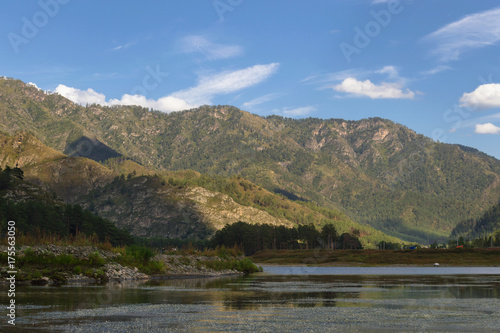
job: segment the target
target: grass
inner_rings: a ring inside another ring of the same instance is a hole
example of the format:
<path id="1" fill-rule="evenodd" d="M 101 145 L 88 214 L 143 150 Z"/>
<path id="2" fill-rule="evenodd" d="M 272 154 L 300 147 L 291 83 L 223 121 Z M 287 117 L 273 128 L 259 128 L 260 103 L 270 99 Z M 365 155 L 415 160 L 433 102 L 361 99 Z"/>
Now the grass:
<path id="1" fill-rule="evenodd" d="M 113 247 L 108 238 L 104 242 L 100 241 L 97 235 L 86 235 L 82 233 L 78 233 L 75 235 L 63 236 L 53 233 L 41 231 L 37 227 L 32 233 L 19 233 L 16 237 L 16 246 L 56 245 L 61 246 L 93 246 L 103 250 L 111 250 Z M 7 245 L 7 238 L 3 238 L 0 244 Z"/>
<path id="2" fill-rule="evenodd" d="M 48 277 L 53 280 L 56 284 L 64 284 L 67 280 L 67 276 L 74 274 L 80 274 L 83 270 L 85 276 L 99 279 L 105 282 L 106 276 L 104 272 L 101 268 L 105 265 L 106 261 L 96 252 L 91 254 L 88 259 L 79 259 L 70 254 L 63 254 L 59 255 L 49 254 L 36 254 L 33 250 L 28 248 L 20 255 L 16 256 L 16 266 L 19 270 L 16 279 L 19 281 L 30 281 L 37 280 L 44 276 Z M 7 253 L 1 251 L 0 260 L 7 263 Z"/>
<path id="3" fill-rule="evenodd" d="M 155 255 L 151 249 L 141 246 L 133 245 L 128 247 L 115 248 L 112 250 L 116 253 L 120 253 L 120 255 L 113 260 L 115 261 L 123 266 L 133 267 L 137 267 L 138 270 L 144 273 L 149 275 L 156 274 L 160 274 L 164 272 L 164 267 L 162 262 L 150 260 Z"/>
<path id="4" fill-rule="evenodd" d="M 219 260 L 208 261 L 203 263 L 206 267 L 217 271 L 226 270 L 236 270 L 245 274 L 249 274 L 258 272 L 263 270 L 257 266 L 249 258 L 245 258 L 240 260 L 235 259 L 231 260 L 225 260 L 217 261 Z"/>
<path id="5" fill-rule="evenodd" d="M 399 265 L 432 265 L 436 263 L 447 266 L 500 266 L 500 250 L 474 249 L 420 249 L 416 250 L 266 250 L 258 252 L 250 257 L 254 262 L 262 264 L 290 265 L 331 266 L 376 266 Z"/>

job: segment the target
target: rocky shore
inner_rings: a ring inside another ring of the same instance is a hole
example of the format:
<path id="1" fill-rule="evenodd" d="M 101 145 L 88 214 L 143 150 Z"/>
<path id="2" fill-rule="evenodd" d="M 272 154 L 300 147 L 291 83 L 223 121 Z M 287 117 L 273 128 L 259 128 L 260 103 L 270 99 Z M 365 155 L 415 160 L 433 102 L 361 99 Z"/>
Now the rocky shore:
<path id="1" fill-rule="evenodd" d="M 121 254 L 101 249 L 91 246 L 69 246 L 47 245 L 38 245 L 33 247 L 23 246 L 16 248 L 16 258 L 18 262 L 28 255 L 33 258 L 43 258 L 47 257 L 58 258 L 64 256 L 79 262 L 90 262 L 94 257 L 101 261 L 99 267 L 88 269 L 84 272 L 69 265 L 55 273 L 51 268 L 33 263 L 27 268 L 23 267 L 18 269 L 18 282 L 43 285 L 74 284 L 92 284 L 110 281 L 144 280 L 154 278 L 208 277 L 242 274 L 242 272 L 235 269 L 227 269 L 225 264 L 227 260 L 213 256 L 170 254 L 159 254 L 150 259 L 162 266 L 162 274 L 148 275 L 142 272 L 136 267 L 130 267 L 119 263 Z M 1 282 L 7 283 L 7 262 L 0 267 Z M 7 246 L 0 245 L 0 252 L 3 256 L 7 256 Z"/>
<path id="2" fill-rule="evenodd" d="M 213 257 L 190 255 L 166 255 L 163 254 L 154 256 L 153 260 L 163 262 L 166 267 L 166 276 L 185 276 L 183 277 L 192 276 L 217 276 L 243 274 L 243 273 L 233 269 L 227 269 L 215 270 L 206 266 L 211 264 L 209 263 L 220 262 L 223 260 L 218 257 Z"/>

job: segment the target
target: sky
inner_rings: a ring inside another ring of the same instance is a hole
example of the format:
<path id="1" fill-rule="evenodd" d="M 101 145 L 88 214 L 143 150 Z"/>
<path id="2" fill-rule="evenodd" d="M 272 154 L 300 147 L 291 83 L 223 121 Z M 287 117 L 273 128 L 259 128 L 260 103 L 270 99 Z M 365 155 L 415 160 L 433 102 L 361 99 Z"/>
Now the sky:
<path id="1" fill-rule="evenodd" d="M 353 120 L 371 117 L 382 117 L 404 125 L 439 142 L 456 143 L 476 148 L 500 159 L 500 2 L 491 0 L 474 1 L 462 0 L 435 1 L 431 0 L 212 0 L 152 1 L 42 0 L 4 1 L 0 13 L 0 76 L 17 78 L 47 91 L 56 92 L 82 105 L 94 103 L 105 105 L 139 105 L 168 113 L 204 105 L 232 105 L 261 116 L 274 114 L 296 118 L 314 117 Z"/>

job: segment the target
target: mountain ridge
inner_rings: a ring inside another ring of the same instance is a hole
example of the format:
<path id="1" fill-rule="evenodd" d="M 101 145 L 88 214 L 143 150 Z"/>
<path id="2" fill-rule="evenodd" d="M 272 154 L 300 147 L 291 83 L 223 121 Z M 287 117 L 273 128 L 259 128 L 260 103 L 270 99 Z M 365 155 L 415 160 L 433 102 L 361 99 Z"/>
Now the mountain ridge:
<path id="1" fill-rule="evenodd" d="M 77 204 L 114 223 L 117 227 L 126 229 L 136 236 L 147 237 L 185 238 L 201 239 L 206 238 L 225 226 L 239 221 L 291 227 L 308 222 L 314 223 L 319 228 L 323 223 L 334 222 L 339 231 L 346 232 L 356 228 L 363 234 L 362 241 L 365 246 L 374 247 L 378 241 L 399 241 L 369 227 L 360 225 L 337 212 L 302 206 L 263 189 L 241 178 L 225 179 L 220 177 L 216 179 L 189 170 L 180 172 L 155 172 L 127 159 L 115 158 L 108 162 L 111 169 L 88 158 L 67 156 L 43 145 L 34 135 L 24 132 L 11 136 L 0 134 L 0 158 L 2 168 L 8 166 L 8 162 L 15 163 L 24 170 L 25 180 L 44 189 L 50 198 L 55 198 L 69 204 Z M 281 212 L 276 210 L 275 206 L 280 208 Z"/>
<path id="2" fill-rule="evenodd" d="M 500 195 L 500 161 L 492 157 L 464 146 L 438 143 L 392 121 L 379 118 L 350 121 L 339 119 L 293 119 L 276 116 L 260 117 L 230 106 L 205 106 L 195 109 L 166 114 L 134 106 L 106 107 L 95 105 L 83 107 L 55 94 L 50 95 L 17 81 L 0 80 L 0 118 L 4 131 L 27 129 L 40 136 L 47 145 L 61 152 L 83 137 L 97 140 L 120 154 L 132 158 L 143 165 L 163 171 L 191 169 L 203 173 L 228 177 L 240 175 L 272 192 L 285 192 L 331 209 L 342 209 L 353 219 L 399 237 L 424 243 L 432 239 L 444 239 L 460 221 L 479 216 L 482 212 L 497 202 Z M 8 117 L 13 113 L 21 120 L 19 124 Z"/>

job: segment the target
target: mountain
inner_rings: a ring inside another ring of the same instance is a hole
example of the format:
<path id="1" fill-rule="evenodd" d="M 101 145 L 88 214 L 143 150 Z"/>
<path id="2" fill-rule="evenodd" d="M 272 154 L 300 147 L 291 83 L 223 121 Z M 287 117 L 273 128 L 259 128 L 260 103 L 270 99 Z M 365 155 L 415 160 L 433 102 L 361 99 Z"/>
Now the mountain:
<path id="1" fill-rule="evenodd" d="M 353 121 L 338 119 L 292 119 L 275 116 L 263 118 L 230 106 L 205 106 L 191 110 L 166 114 L 134 106 L 104 107 L 98 105 L 80 106 L 56 94 L 50 94 L 16 80 L 0 80 L 0 129 L 11 134 L 19 130 L 29 130 L 50 147 L 60 152 L 72 152 L 98 161 L 123 155 L 142 165 L 159 171 L 192 169 L 200 173 L 228 177 L 239 175 L 271 192 L 278 193 L 298 202 L 313 202 L 328 209 L 343 210 L 351 219 L 376 228 L 394 236 L 423 243 L 447 238 L 454 227 L 461 221 L 480 216 L 483 211 L 495 204 L 500 196 L 500 161 L 476 150 L 463 146 L 438 143 L 390 120 L 375 118 Z M 109 148 L 103 150 L 101 144 Z"/>
<path id="2" fill-rule="evenodd" d="M 451 239 L 457 239 L 460 237 L 471 240 L 481 237 L 485 237 L 493 234 L 500 231 L 500 201 L 499 203 L 489 209 L 482 215 L 475 219 L 470 219 L 463 221 L 456 226 L 451 233 Z"/>
<path id="3" fill-rule="evenodd" d="M 133 243 L 133 238 L 128 231 L 118 228 L 112 223 L 83 209 L 77 205 L 66 204 L 49 192 L 38 186 L 24 180 L 22 168 L 0 168 L 0 232 L 7 234 L 7 221 L 15 221 L 18 236 L 25 239 L 33 239 L 52 242 L 56 241 L 61 237 L 73 237 L 74 241 L 89 243 L 96 241 L 104 242 L 108 241 L 113 245 L 124 245 Z"/>
<path id="4" fill-rule="evenodd" d="M 301 224 L 314 223 L 319 227 L 326 223 L 334 223 L 339 232 L 349 232 L 354 229 L 359 229 L 364 247 L 374 247 L 382 240 L 397 242 L 401 241 L 367 226 L 359 225 L 340 212 L 322 208 L 310 203 L 290 201 L 281 195 L 272 193 L 240 177 L 228 178 L 203 175 L 194 171 L 162 172 L 157 173 L 124 157 L 110 159 L 103 165 L 87 158 L 66 156 L 46 146 L 30 133 L 21 132 L 11 136 L 0 133 L 0 166 L 4 168 L 14 163 L 24 171 L 25 184 L 34 184 L 35 188 L 40 188 L 52 198 L 58 198 L 68 204 L 77 204 L 127 230 L 136 236 L 149 237 L 186 238 L 199 239 L 206 238 L 225 226 L 239 221 L 293 227 Z"/>

